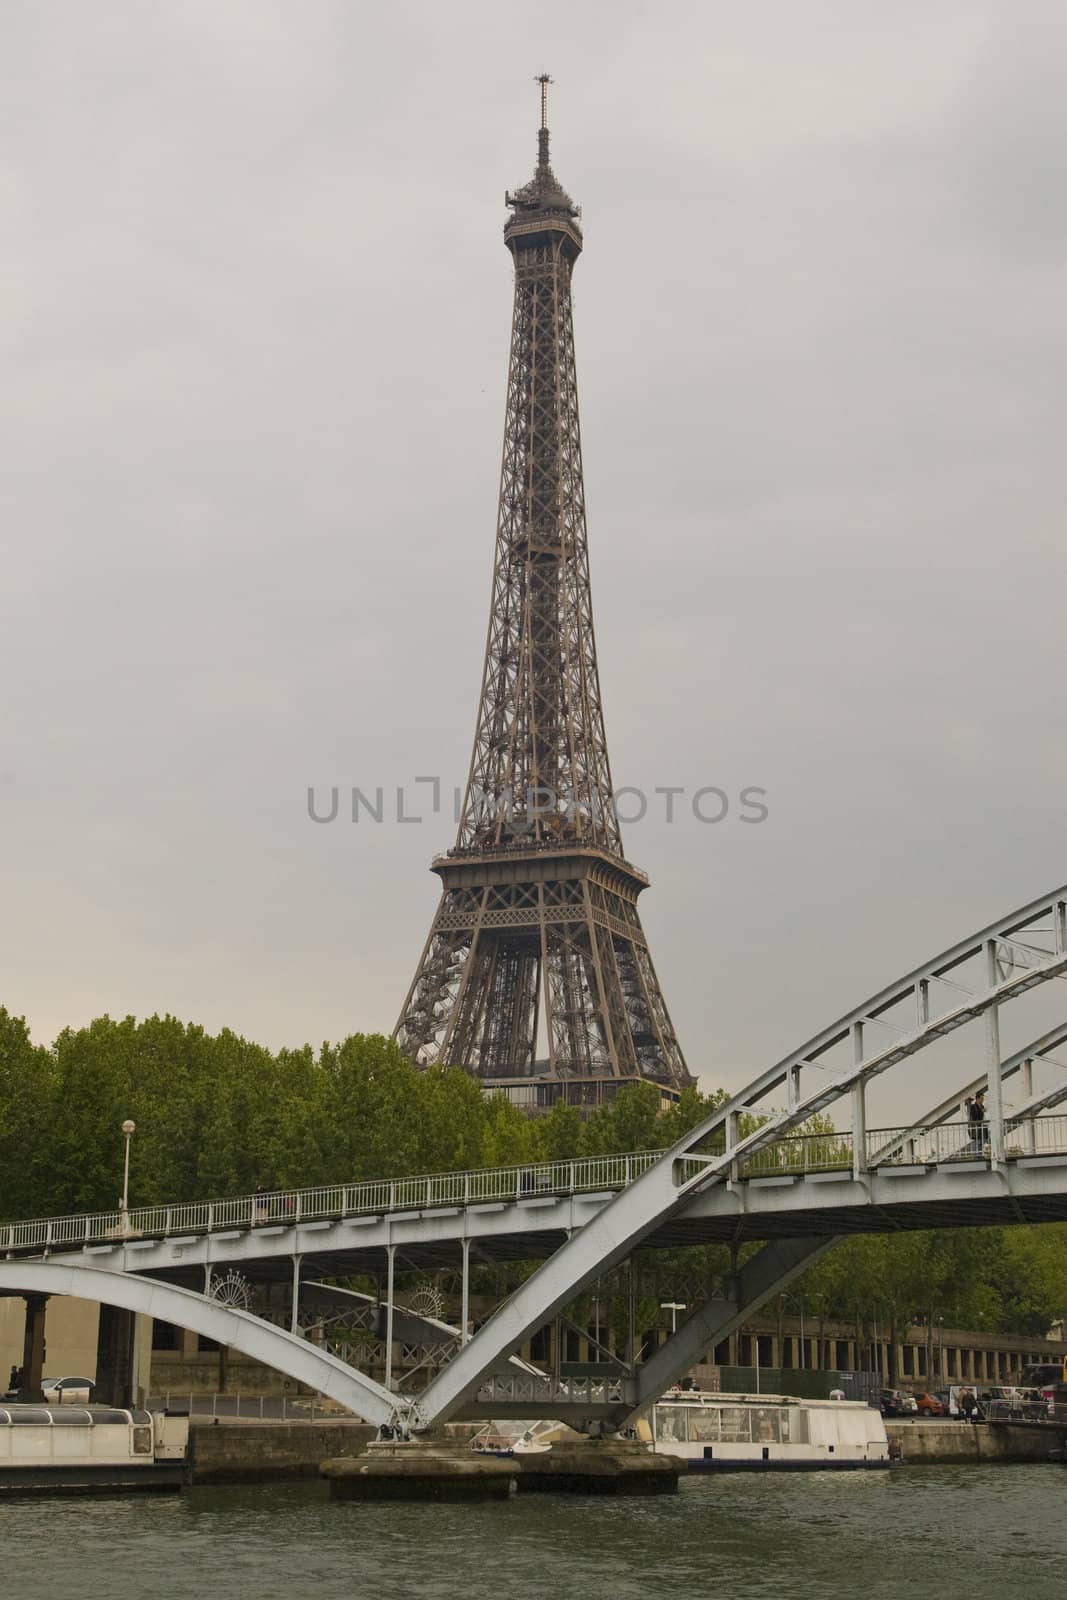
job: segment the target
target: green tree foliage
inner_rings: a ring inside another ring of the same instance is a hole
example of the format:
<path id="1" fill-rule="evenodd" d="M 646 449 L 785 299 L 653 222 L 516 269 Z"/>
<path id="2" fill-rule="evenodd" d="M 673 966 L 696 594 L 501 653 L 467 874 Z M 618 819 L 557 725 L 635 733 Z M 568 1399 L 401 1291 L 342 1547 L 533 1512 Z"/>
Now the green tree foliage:
<path id="1" fill-rule="evenodd" d="M 1037 1227 L 981 1228 L 858 1236 L 838 1245 L 796 1283 L 789 1296 L 803 1299 L 818 1321 L 833 1319 L 854 1322 L 861 1345 L 875 1334 L 896 1341 L 912 1323 L 1041 1335 L 1067 1312 L 1067 1225 L 1054 1224 Z"/>
<path id="2" fill-rule="evenodd" d="M 40 1138 L 54 1097 L 55 1058 L 51 1052 L 33 1045 L 24 1022 L 0 1006 L 0 1215 L 9 1217 L 41 1210 L 48 1202 L 47 1163 Z"/>
<path id="3" fill-rule="evenodd" d="M 7 1219 L 116 1208 L 122 1184 L 122 1120 L 134 1118 L 130 1190 L 131 1206 L 491 1166 L 554 1161 L 668 1147 L 727 1098 L 689 1089 L 665 1112 L 654 1086 L 630 1084 L 584 1121 L 576 1108 L 560 1104 L 540 1119 L 529 1119 L 503 1096 L 486 1097 L 475 1079 L 455 1067 L 418 1069 L 381 1035 L 353 1035 L 340 1043 L 272 1052 L 225 1029 L 215 1036 L 173 1017 L 97 1019 L 82 1029 L 65 1029 L 50 1049 L 33 1044 L 23 1021 L 0 1008 L 0 1217 Z M 894 1335 L 915 1319 L 1004 1331 L 1041 1332 L 1067 1312 L 1067 1225 L 861 1236 L 836 1247 L 789 1292 L 803 1295 L 815 1320 L 851 1320 L 863 1338 L 876 1322 L 882 1337 Z M 704 1246 L 657 1254 L 639 1266 L 665 1285 L 674 1277 L 695 1295 L 719 1282 L 730 1266 L 726 1247 Z M 817 1118 L 800 1131 L 824 1147 L 831 1166 L 836 1137 L 829 1119 Z M 779 1164 L 791 1161 L 790 1145 L 766 1157 Z M 740 1120 L 742 1138 L 760 1124 L 747 1115 Z"/>

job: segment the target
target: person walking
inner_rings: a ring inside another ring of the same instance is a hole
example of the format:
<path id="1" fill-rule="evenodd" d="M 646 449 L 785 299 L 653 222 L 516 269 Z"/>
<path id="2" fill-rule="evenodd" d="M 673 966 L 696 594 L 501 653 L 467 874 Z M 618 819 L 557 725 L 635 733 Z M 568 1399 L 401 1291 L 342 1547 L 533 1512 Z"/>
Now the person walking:
<path id="1" fill-rule="evenodd" d="M 965 1387 L 960 1390 L 958 1402 L 959 1411 L 966 1421 L 977 1422 L 980 1414 L 978 1401 L 973 1388 Z"/>
<path id="2" fill-rule="evenodd" d="M 969 1098 L 966 1102 L 972 1150 L 976 1155 L 984 1155 L 990 1136 L 986 1125 L 985 1090 L 981 1088 L 973 1098 Z"/>

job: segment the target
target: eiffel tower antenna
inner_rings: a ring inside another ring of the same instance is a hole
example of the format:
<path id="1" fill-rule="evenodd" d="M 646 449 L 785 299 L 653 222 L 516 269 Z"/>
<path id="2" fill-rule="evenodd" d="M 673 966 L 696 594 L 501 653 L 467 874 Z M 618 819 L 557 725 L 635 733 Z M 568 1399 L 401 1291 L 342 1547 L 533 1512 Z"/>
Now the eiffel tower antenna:
<path id="1" fill-rule="evenodd" d="M 549 164 L 549 134 L 547 118 L 547 93 L 548 85 L 554 81 L 547 73 L 542 73 L 534 79 L 540 86 L 541 117 L 538 135 L 538 163 L 539 169 L 547 169 Z"/>
<path id="2" fill-rule="evenodd" d="M 535 80 L 541 86 L 541 119 L 540 126 L 542 130 L 547 130 L 548 126 L 547 115 L 547 86 L 554 81 L 548 73 L 541 73 Z"/>
<path id="3" fill-rule="evenodd" d="M 399 1044 L 418 1064 L 456 1064 L 531 1110 L 548 1109 L 559 1097 L 586 1107 L 603 1102 L 622 1082 L 651 1081 L 670 1099 L 692 1081 L 669 1018 L 636 906 L 649 879 L 625 858 L 608 759 L 593 625 L 572 316 L 571 276 L 583 246 L 578 209 L 548 166 L 547 86 L 553 80 L 542 72 L 537 169 L 529 182 L 506 198 L 505 244 L 514 259 L 515 291 L 490 621 L 472 757 L 456 844 L 432 864 L 443 885 L 441 900 L 396 1029 Z"/>

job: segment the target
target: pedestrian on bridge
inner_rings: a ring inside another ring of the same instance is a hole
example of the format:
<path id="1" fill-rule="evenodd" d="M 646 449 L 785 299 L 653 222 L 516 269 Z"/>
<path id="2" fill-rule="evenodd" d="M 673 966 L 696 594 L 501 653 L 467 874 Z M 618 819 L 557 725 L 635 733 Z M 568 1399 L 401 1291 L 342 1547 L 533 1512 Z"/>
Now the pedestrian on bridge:
<path id="1" fill-rule="evenodd" d="M 971 1139 L 973 1152 L 978 1155 L 984 1155 L 990 1136 L 986 1126 L 985 1089 L 979 1089 L 973 1098 L 966 1101 Z"/>

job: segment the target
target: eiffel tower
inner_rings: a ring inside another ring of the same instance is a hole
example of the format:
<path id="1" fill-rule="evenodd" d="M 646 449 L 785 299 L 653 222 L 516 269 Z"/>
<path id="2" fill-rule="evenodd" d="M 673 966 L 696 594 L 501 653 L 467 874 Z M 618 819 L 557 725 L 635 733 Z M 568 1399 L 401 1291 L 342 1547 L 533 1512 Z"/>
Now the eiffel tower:
<path id="1" fill-rule="evenodd" d="M 613 792 L 602 711 L 592 615 L 571 302 L 571 275 L 583 245 L 579 210 L 555 177 L 548 158 L 547 75 L 542 75 L 537 168 L 530 182 L 505 197 L 510 213 L 503 236 L 514 262 L 515 286 L 496 548 L 488 639 L 472 759 L 456 846 L 431 864 L 443 884 L 441 900 L 394 1035 L 417 1064 L 457 1064 L 533 1111 L 562 1098 L 586 1107 L 600 1103 L 626 1081 L 652 1081 L 668 1100 L 691 1081 L 667 1010 L 638 915 L 637 899 L 650 880 L 625 859 Z"/>

